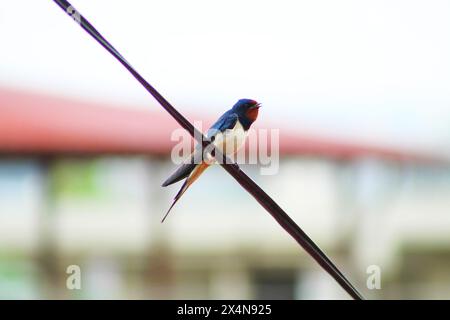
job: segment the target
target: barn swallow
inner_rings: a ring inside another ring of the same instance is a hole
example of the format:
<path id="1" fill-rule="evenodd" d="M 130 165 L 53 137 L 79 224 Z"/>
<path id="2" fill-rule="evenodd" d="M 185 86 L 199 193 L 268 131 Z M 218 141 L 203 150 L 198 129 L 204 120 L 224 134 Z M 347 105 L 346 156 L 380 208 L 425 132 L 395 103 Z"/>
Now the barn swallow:
<path id="1" fill-rule="evenodd" d="M 233 107 L 222 115 L 208 130 L 205 137 L 211 141 L 213 146 L 219 150 L 225 155 L 235 154 L 244 143 L 247 136 L 248 130 L 252 124 L 257 118 L 259 109 L 261 105 L 254 100 L 248 99 L 240 99 Z M 201 144 L 199 144 L 194 151 L 161 186 L 165 187 L 184 179 L 186 179 L 174 198 L 173 202 L 161 222 L 165 220 L 172 208 L 185 192 L 199 177 L 210 165 L 217 161 L 204 155 Z"/>

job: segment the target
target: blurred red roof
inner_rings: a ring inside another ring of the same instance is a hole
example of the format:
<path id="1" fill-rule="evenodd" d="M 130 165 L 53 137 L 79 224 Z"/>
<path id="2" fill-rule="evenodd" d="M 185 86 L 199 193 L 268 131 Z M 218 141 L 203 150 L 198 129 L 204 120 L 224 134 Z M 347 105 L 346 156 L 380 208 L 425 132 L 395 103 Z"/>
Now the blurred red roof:
<path id="1" fill-rule="evenodd" d="M 170 140 L 172 131 L 180 126 L 161 108 L 147 111 L 130 108 L 118 108 L 100 103 L 81 101 L 41 94 L 12 90 L 2 88 L 0 92 L 0 152 L 5 153 L 51 154 L 66 153 L 123 153 L 169 155 L 175 142 Z M 376 146 L 362 145 L 337 141 L 280 130 L 280 154 L 304 154 L 338 158 L 349 158 L 373 156 L 393 159 L 399 161 L 444 161 L 444 159 L 423 154 Z M 208 124 L 212 123 L 211 119 L 206 119 Z"/>

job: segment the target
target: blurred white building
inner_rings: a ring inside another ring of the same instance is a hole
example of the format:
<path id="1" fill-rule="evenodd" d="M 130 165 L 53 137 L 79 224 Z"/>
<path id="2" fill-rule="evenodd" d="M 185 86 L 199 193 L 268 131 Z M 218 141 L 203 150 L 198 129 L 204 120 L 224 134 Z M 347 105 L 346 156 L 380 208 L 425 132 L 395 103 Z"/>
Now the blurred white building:
<path id="1" fill-rule="evenodd" d="M 349 298 L 346 294 L 245 191 L 219 167 L 210 168 L 177 205 L 163 225 L 160 221 L 178 187 L 161 188 L 160 183 L 174 169 L 169 157 L 172 144 L 170 134 L 177 124 L 165 113 L 109 108 L 93 103 L 2 89 L 0 98 L 0 298 L 266 298 L 310 299 L 319 298 Z M 450 166 L 447 160 L 417 152 L 362 145 L 307 136 L 280 130 L 280 172 L 272 176 L 260 176 L 257 166 L 245 165 L 244 170 L 274 198 L 361 290 L 368 298 L 450 298 Z M 70 291 L 66 287 L 68 265 L 79 265 L 82 271 L 82 289 Z M 374 265 L 381 269 L 381 290 L 367 288 L 367 268 Z"/>

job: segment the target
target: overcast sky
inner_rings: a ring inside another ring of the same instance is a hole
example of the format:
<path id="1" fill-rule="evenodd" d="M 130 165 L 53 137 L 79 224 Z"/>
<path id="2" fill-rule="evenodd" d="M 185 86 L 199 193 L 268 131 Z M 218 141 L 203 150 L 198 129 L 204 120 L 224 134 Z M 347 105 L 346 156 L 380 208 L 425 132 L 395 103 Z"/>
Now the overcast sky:
<path id="1" fill-rule="evenodd" d="M 182 111 L 219 115 L 240 98 L 247 97 L 261 101 L 264 106 L 260 115 L 264 122 L 280 122 L 300 130 L 331 136 L 445 152 L 450 148 L 450 1 L 335 1 L 226 1 L 200 0 L 154 1 L 75 0 L 71 3 L 164 95 Z M 135 80 L 102 48 L 65 15 L 53 1 L 28 1 L 0 0 L 0 85 L 51 92 L 77 97 L 126 103 L 138 107 L 155 108 L 155 102 Z"/>

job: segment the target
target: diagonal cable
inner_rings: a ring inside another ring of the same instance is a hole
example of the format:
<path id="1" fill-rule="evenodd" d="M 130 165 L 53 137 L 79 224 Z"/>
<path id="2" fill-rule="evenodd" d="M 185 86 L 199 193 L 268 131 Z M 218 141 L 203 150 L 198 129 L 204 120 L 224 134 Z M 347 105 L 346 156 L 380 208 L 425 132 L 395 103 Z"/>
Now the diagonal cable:
<path id="1" fill-rule="evenodd" d="M 220 163 L 222 167 L 268 211 L 273 217 L 311 256 L 323 269 L 329 273 L 350 296 L 357 300 L 365 299 L 323 252 L 271 197 L 264 192 L 257 184 L 240 169 L 238 165 L 225 157 L 226 161 Z M 58 5 L 70 16 L 90 35 L 103 47 L 115 57 L 141 84 L 160 104 L 169 114 L 201 144 L 206 147 L 210 142 L 180 113 L 149 83 L 137 72 L 115 48 L 66 0 L 53 0 Z M 224 155 L 220 153 L 220 150 L 215 149 L 215 156 L 220 159 L 223 159 Z"/>

